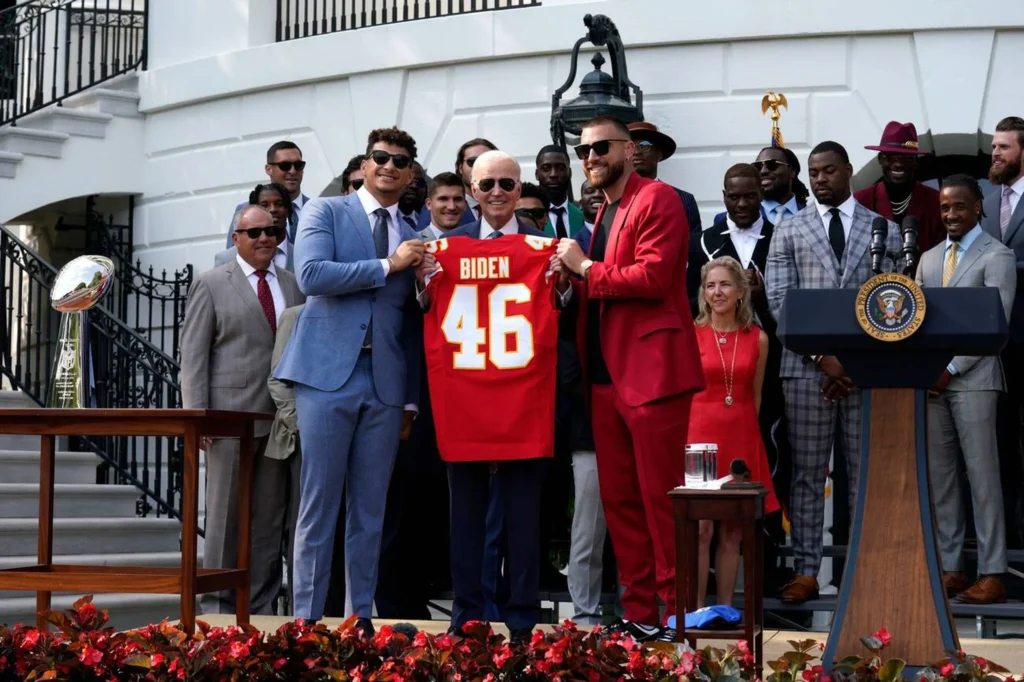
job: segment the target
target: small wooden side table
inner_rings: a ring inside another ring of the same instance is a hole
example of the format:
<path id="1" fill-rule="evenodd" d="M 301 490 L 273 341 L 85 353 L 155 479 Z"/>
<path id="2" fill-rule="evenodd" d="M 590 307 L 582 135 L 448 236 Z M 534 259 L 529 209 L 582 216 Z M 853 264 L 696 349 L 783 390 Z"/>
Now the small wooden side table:
<path id="1" fill-rule="evenodd" d="M 197 594 L 232 589 L 236 589 L 236 619 L 238 624 L 249 623 L 252 486 L 254 443 L 254 421 L 273 419 L 273 414 L 195 409 L 0 409 L 0 435 L 41 435 L 38 546 L 38 565 L 0 570 L 0 590 L 36 590 L 37 627 L 44 629 L 48 625 L 40 614 L 51 609 L 51 592 L 102 593 L 122 592 L 135 593 L 181 594 L 181 624 L 190 635 L 195 629 L 195 602 Z M 53 542 L 55 436 L 176 436 L 184 439 L 184 467 L 182 491 L 182 547 L 180 567 L 103 566 L 52 564 Z M 233 569 L 205 569 L 197 567 L 199 453 L 201 437 L 240 438 L 240 450 L 238 508 L 237 567 Z"/>
<path id="2" fill-rule="evenodd" d="M 672 490 L 669 494 L 673 501 L 676 542 L 676 583 L 677 641 L 696 646 L 696 639 L 747 640 L 755 659 L 758 675 L 761 674 L 763 659 L 763 525 L 765 488 L 755 485 L 750 487 L 709 490 L 682 487 Z M 743 528 L 744 607 L 742 624 L 737 629 L 723 630 L 686 629 L 685 624 L 686 613 L 696 611 L 698 595 L 699 520 L 739 522 Z"/>

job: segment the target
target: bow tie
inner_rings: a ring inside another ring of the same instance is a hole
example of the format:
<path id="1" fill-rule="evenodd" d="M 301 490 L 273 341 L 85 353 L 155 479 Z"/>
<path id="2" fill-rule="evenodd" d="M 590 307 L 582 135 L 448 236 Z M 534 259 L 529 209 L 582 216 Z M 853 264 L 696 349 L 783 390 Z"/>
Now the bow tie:
<path id="1" fill-rule="evenodd" d="M 726 232 L 730 237 L 736 235 L 749 237 L 753 236 L 753 238 L 758 239 L 763 238 L 764 234 L 758 234 L 754 237 L 751 232 L 751 228 L 727 228 Z"/>

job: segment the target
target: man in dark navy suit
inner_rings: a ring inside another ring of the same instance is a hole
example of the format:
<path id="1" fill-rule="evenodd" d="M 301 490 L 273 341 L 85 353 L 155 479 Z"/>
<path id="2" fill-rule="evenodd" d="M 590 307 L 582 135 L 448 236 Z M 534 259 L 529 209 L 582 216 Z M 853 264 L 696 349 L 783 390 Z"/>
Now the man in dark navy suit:
<path id="1" fill-rule="evenodd" d="M 670 136 L 659 131 L 654 124 L 642 121 L 627 125 L 636 150 L 633 159 L 633 166 L 638 175 L 650 179 L 658 180 L 658 164 L 673 155 L 676 150 L 676 143 Z M 698 235 L 702 230 L 700 214 L 695 197 L 690 193 L 678 188 L 674 188 L 682 200 L 691 235 Z"/>

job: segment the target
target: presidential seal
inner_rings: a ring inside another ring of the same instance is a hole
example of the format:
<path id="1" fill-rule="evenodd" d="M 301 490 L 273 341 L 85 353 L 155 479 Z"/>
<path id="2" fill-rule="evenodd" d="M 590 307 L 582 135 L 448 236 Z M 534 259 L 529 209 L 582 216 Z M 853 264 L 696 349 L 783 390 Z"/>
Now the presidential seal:
<path id="1" fill-rule="evenodd" d="M 881 341 L 892 342 L 908 338 L 916 332 L 923 322 L 926 311 L 926 304 L 923 292 L 913 279 L 905 275 L 894 273 L 882 273 L 870 279 L 860 288 L 856 300 L 856 315 L 861 328 L 870 336 Z"/>

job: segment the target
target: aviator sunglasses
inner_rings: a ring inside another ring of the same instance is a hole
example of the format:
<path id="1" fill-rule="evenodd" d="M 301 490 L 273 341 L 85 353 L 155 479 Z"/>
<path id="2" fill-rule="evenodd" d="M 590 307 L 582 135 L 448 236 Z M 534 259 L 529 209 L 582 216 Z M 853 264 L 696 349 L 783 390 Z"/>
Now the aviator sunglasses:
<path id="1" fill-rule="evenodd" d="M 274 226 L 269 226 L 267 227 L 259 227 L 235 230 L 235 233 L 245 233 L 251 240 L 258 240 L 261 234 L 265 234 L 269 237 L 280 240 L 284 233 L 284 229 Z"/>
<path id="2" fill-rule="evenodd" d="M 548 209 L 542 208 L 520 208 L 515 210 L 515 214 L 520 217 L 530 218 L 538 222 L 544 219 L 548 212 Z"/>
<path id="3" fill-rule="evenodd" d="M 306 161 L 301 160 L 297 161 L 291 161 L 275 162 L 268 164 L 276 166 L 283 172 L 290 172 L 293 168 L 298 171 L 303 171 L 306 165 Z"/>
<path id="4" fill-rule="evenodd" d="M 393 162 L 395 168 L 401 170 L 409 167 L 412 161 L 411 157 L 405 154 L 394 154 L 381 150 L 375 150 L 370 154 L 370 158 L 378 165 L 385 166 L 389 160 Z"/>
<path id="5" fill-rule="evenodd" d="M 628 142 L 631 140 L 621 139 L 607 139 L 588 144 L 581 144 L 574 147 L 575 153 L 580 160 L 586 160 L 592 151 L 599 157 L 608 154 L 612 142 Z"/>
<path id="6" fill-rule="evenodd" d="M 773 172 L 782 166 L 788 166 L 789 164 L 785 162 L 772 159 L 762 161 L 756 161 L 751 164 L 759 173 L 765 167 L 769 172 Z"/>
<path id="7" fill-rule="evenodd" d="M 481 180 L 477 181 L 477 186 L 481 191 L 486 193 L 492 191 L 496 183 L 504 192 L 510 192 L 514 190 L 517 185 L 517 181 L 510 178 L 502 178 L 498 179 L 490 178 L 486 178 Z"/>

